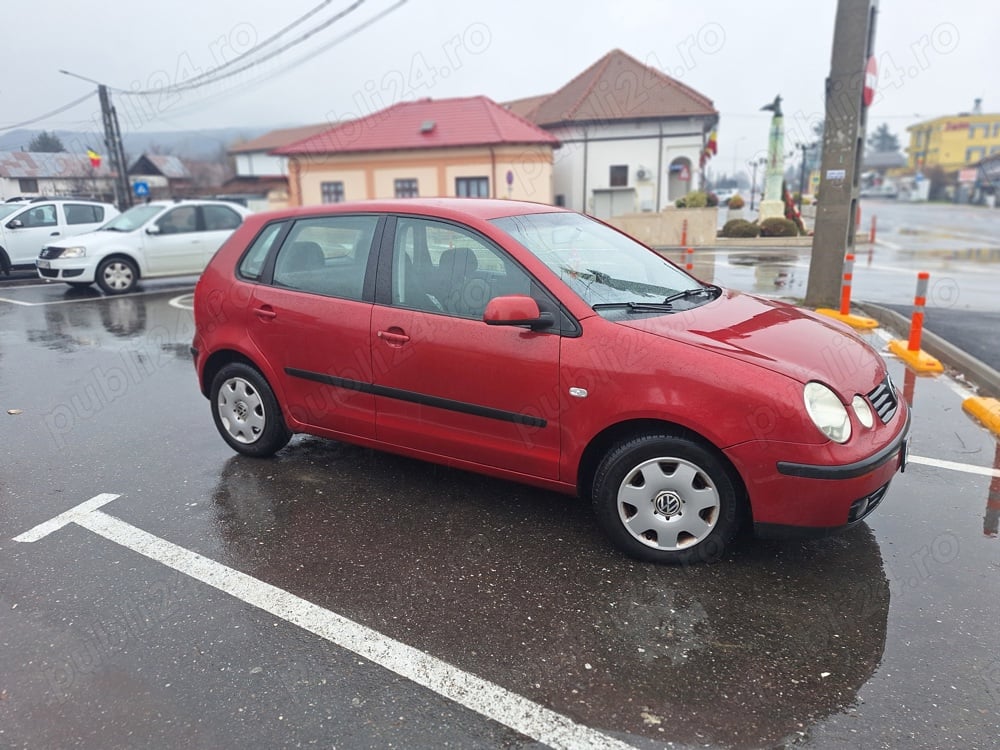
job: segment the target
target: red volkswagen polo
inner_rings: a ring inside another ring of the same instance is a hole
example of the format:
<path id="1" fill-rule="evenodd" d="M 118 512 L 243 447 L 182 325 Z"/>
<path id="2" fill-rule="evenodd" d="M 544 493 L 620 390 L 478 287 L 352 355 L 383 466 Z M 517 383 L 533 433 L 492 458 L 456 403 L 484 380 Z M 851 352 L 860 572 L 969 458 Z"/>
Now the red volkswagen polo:
<path id="1" fill-rule="evenodd" d="M 717 557 L 744 522 L 760 533 L 825 532 L 859 522 L 881 502 L 896 471 L 904 467 L 909 416 L 880 356 L 848 329 L 792 306 L 703 284 L 630 237 L 586 216 L 548 206 L 504 200 L 430 199 L 326 205 L 251 216 L 219 250 L 196 286 L 193 354 L 201 385 L 221 436 L 239 453 L 264 458 L 285 447 L 293 433 L 310 433 L 577 495 L 592 502 L 597 519 L 613 543 L 630 555 L 650 561 L 687 562 Z"/>

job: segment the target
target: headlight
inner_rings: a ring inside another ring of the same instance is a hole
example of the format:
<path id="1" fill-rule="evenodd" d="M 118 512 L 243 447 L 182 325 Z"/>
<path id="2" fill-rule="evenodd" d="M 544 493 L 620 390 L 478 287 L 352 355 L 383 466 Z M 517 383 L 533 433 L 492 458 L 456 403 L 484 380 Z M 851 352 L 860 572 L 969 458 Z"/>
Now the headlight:
<path id="1" fill-rule="evenodd" d="M 874 425 L 874 420 L 872 412 L 866 400 L 861 395 L 855 395 L 851 403 L 853 410 L 861 423 L 865 428 L 870 428 Z"/>
<path id="2" fill-rule="evenodd" d="M 819 430 L 830 439 L 838 443 L 844 443 L 851 437 L 851 426 L 847 410 L 835 393 L 828 387 L 818 382 L 813 381 L 806 384 L 804 388 L 804 403 L 808 414 Z"/>
<path id="3" fill-rule="evenodd" d="M 58 257 L 62 259 L 86 257 L 86 248 L 82 246 L 74 246 L 72 247 L 64 248 L 61 252 Z"/>

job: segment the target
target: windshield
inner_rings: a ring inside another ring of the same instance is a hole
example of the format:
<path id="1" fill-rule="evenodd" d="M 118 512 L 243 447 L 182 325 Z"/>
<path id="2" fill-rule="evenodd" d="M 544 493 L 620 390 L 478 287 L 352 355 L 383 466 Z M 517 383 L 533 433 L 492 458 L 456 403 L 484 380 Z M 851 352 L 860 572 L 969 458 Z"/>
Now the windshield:
<path id="1" fill-rule="evenodd" d="M 26 205 L 22 202 L 13 202 L 11 203 L 6 203 L 0 204 L 0 220 Z"/>
<path id="2" fill-rule="evenodd" d="M 113 231 L 130 232 L 136 230 L 163 210 L 163 206 L 144 204 L 145 205 L 134 206 L 100 227 L 99 231 Z"/>
<path id="3" fill-rule="evenodd" d="M 623 234 L 581 214 L 560 212 L 522 215 L 496 219 L 492 222 L 533 253 L 591 306 L 638 304 L 643 305 L 661 305 L 669 297 L 683 291 L 704 288 L 702 284 L 678 269 L 654 252 Z M 685 296 L 685 304 L 699 304 L 712 298 Z"/>

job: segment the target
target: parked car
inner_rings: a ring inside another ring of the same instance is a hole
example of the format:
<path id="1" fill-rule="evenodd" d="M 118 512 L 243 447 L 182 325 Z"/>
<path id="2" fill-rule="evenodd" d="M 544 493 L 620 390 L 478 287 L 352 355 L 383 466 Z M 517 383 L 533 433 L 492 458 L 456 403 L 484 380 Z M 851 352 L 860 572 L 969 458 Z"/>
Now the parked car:
<path id="1" fill-rule="evenodd" d="M 62 238 L 78 235 L 96 229 L 109 219 L 119 214 L 118 210 L 111 204 L 85 200 L 54 198 L 41 198 L 27 199 L 19 198 L 0 203 L 0 270 L 8 274 L 13 266 L 33 266 L 41 249 L 56 237 Z"/>
<path id="2" fill-rule="evenodd" d="M 713 191 L 718 199 L 719 205 L 722 206 L 726 206 L 731 198 L 739 193 L 738 189 L 734 188 L 720 188 Z"/>
<path id="3" fill-rule="evenodd" d="M 746 522 L 761 533 L 824 532 L 858 523 L 882 501 L 892 476 L 904 465 L 910 412 L 890 380 L 883 359 L 847 327 L 793 306 L 704 284 L 640 243 L 592 218 L 549 206 L 505 200 L 415 199 L 312 207 L 251 216 L 209 262 L 195 289 L 194 365 L 220 435 L 237 453 L 264 458 L 285 447 L 293 433 L 306 433 L 363 445 L 579 496 L 592 502 L 598 522 L 620 550 L 647 561 L 686 562 L 715 558 Z"/>
<path id="4" fill-rule="evenodd" d="M 86 287 L 95 282 L 107 295 L 131 292 L 141 278 L 199 274 L 219 247 L 250 212 L 241 206 L 221 201 L 197 200 L 162 200 L 134 206 L 94 232 L 65 241 L 48 244 L 39 255 L 36 264 L 40 278 L 62 281 L 74 287 Z"/>

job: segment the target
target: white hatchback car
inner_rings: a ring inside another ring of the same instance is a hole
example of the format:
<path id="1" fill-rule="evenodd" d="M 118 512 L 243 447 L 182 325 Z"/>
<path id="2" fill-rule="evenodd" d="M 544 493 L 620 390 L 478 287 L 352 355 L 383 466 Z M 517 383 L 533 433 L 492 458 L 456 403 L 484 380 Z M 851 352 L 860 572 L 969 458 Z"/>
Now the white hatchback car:
<path id="1" fill-rule="evenodd" d="M 58 238 L 64 238 L 92 231 L 120 213 L 113 205 L 96 201 L 60 198 L 34 198 L 30 199 L 0 203 L 0 269 L 8 274 L 12 266 L 33 266 L 41 249 Z"/>
<path id="2" fill-rule="evenodd" d="M 39 276 L 44 279 L 63 282 L 75 287 L 86 287 L 95 282 L 107 295 L 131 292 L 141 278 L 200 274 L 216 251 L 250 212 L 243 207 L 229 202 L 204 200 L 163 200 L 136 205 L 93 232 L 46 245 L 35 262 Z"/>

